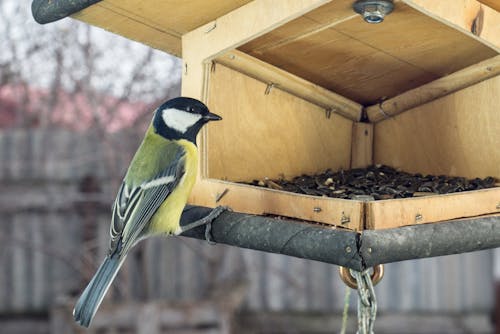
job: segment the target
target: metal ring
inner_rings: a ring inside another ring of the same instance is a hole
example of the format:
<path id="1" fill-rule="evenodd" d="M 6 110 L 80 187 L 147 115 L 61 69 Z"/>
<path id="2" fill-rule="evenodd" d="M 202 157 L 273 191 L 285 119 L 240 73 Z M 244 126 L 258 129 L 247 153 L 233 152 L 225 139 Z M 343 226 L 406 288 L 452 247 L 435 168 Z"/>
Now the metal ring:
<path id="1" fill-rule="evenodd" d="M 358 287 L 356 280 L 351 274 L 349 268 L 344 267 L 340 266 L 339 269 L 339 273 L 340 277 L 344 283 L 348 286 L 353 289 L 357 289 Z M 373 273 L 371 274 L 371 278 L 373 286 L 380 282 L 384 275 L 384 265 L 380 264 L 373 267 Z"/>

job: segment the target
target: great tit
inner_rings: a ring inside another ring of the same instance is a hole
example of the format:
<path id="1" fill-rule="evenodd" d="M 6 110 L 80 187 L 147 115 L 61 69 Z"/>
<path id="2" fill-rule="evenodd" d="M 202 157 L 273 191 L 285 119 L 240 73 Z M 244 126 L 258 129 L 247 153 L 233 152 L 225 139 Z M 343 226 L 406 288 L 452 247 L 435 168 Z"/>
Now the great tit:
<path id="1" fill-rule="evenodd" d="M 130 249 L 139 241 L 149 236 L 161 234 L 167 235 L 179 234 L 188 229 L 208 222 L 222 212 L 214 210 L 214 215 L 208 219 L 181 227 L 179 221 L 182 212 L 196 179 L 198 164 L 198 153 L 196 143 L 196 137 L 201 128 L 210 121 L 222 120 L 220 116 L 211 113 L 203 103 L 195 99 L 184 97 L 178 97 L 163 103 L 154 113 L 153 119 L 139 148 L 135 154 L 119 190 L 113 206 L 110 228 L 110 242 L 107 256 L 77 302 L 73 314 L 75 321 L 83 326 L 88 327 L 107 291 Z"/>

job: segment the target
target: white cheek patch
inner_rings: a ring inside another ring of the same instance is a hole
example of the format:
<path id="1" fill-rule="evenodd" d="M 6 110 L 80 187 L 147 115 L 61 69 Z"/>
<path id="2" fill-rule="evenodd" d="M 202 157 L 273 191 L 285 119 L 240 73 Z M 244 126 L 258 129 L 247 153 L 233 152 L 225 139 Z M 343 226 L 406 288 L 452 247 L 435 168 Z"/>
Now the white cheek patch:
<path id="1" fill-rule="evenodd" d="M 181 133 L 185 133 L 188 129 L 201 119 L 202 115 L 189 113 L 185 111 L 173 108 L 169 108 L 171 109 L 166 109 L 162 111 L 162 117 L 165 124 L 169 127 L 176 130 Z"/>

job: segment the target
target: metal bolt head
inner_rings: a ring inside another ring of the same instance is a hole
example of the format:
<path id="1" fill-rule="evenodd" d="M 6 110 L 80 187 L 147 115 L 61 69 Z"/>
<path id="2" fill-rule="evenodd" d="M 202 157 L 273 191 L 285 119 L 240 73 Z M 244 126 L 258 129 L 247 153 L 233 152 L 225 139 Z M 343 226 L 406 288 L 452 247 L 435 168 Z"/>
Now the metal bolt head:
<path id="1" fill-rule="evenodd" d="M 354 11 L 362 15 L 364 19 L 367 23 L 375 24 L 383 22 L 385 16 L 392 12 L 394 7 L 392 0 L 357 0 L 353 5 Z"/>
<path id="2" fill-rule="evenodd" d="M 363 12 L 363 17 L 366 22 L 369 23 L 375 24 L 383 22 L 385 15 L 385 13 L 382 6 L 376 5 L 366 5 Z"/>

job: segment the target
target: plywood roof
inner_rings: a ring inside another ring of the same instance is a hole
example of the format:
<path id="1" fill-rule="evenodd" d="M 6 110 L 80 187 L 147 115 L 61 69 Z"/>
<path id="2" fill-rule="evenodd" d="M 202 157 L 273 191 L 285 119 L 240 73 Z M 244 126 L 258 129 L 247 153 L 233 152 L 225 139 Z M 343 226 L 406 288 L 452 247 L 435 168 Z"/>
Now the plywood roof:
<path id="1" fill-rule="evenodd" d="M 472 38 L 435 20 L 400 2 L 396 3 L 395 11 L 381 24 L 371 25 L 366 23 L 357 15 L 347 15 L 352 12 L 352 1 L 338 0 L 325 5 L 274 30 L 240 47 L 240 50 L 351 99 L 365 105 L 371 105 L 383 99 L 391 97 L 496 55 L 495 51 Z"/>
<path id="2" fill-rule="evenodd" d="M 494 20 L 479 16 L 484 24 L 474 25 L 471 32 L 458 27 L 454 28 L 423 13 L 401 1 L 395 1 L 395 11 L 388 16 L 382 24 L 372 25 L 365 23 L 352 9 L 353 0 L 334 0 L 322 6 L 240 46 L 239 50 L 272 65 L 363 105 L 373 105 L 384 99 L 390 98 L 497 55 L 498 51 L 479 41 L 482 30 L 491 33 L 499 17 Z M 201 0 L 177 1 L 103 0 L 74 15 L 72 17 L 181 57 L 181 36 L 223 16 L 251 2 L 251 0 Z M 477 3 L 479 14 L 487 11 Z M 273 10 L 273 2 L 269 0 L 269 10 Z M 231 31 L 227 31 L 228 37 L 232 36 Z"/>
<path id="3" fill-rule="evenodd" d="M 73 17 L 86 22 L 162 50 L 177 56 L 181 56 L 181 36 L 186 33 L 218 18 L 251 1 L 252 0 L 200 0 L 178 1 L 171 0 L 165 1 L 119 0 L 104 0 L 73 15 Z"/>

